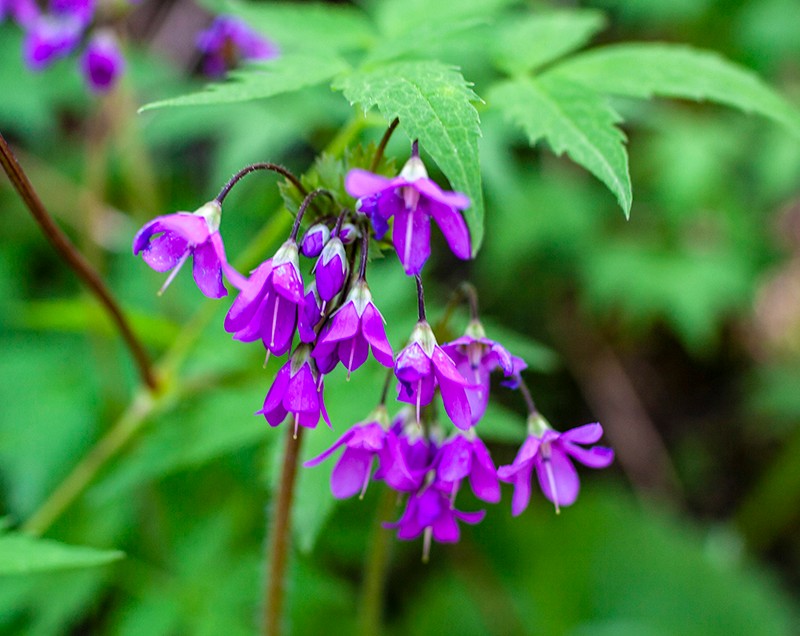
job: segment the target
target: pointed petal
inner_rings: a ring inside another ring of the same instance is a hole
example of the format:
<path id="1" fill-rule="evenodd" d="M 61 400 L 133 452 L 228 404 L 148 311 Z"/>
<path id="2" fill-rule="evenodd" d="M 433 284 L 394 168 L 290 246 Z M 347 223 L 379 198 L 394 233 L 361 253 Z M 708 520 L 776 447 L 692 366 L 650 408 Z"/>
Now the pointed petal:
<path id="1" fill-rule="evenodd" d="M 197 246 L 194 251 L 193 256 L 193 276 L 196 283 L 201 292 L 206 296 L 210 298 L 218 298 L 226 296 L 228 292 L 224 286 L 222 280 L 222 270 L 220 261 L 213 243 L 209 240 Z"/>
<path id="2" fill-rule="evenodd" d="M 438 225 L 451 249 L 456 256 L 463 260 L 467 260 L 471 258 L 471 245 L 469 231 L 461 213 L 451 207 L 437 203 L 431 201 L 429 208 L 431 214 Z"/>
<path id="3" fill-rule="evenodd" d="M 393 239 L 395 248 L 400 261 L 407 275 L 415 275 L 420 273 L 430 254 L 430 225 L 428 215 L 420 210 L 410 211 L 403 208 L 396 212 L 393 233 Z"/>
<path id="4" fill-rule="evenodd" d="M 413 187 L 419 191 L 421 195 L 430 200 L 453 208 L 462 209 L 469 207 L 470 203 L 469 197 L 461 192 L 443 191 L 434 180 L 422 178 L 413 182 Z"/>
<path id="5" fill-rule="evenodd" d="M 556 447 L 552 447 L 551 454 L 549 460 L 542 458 L 535 462 L 539 482 L 543 493 L 547 499 L 560 506 L 569 506 L 576 500 L 580 486 L 577 472 L 565 452 Z M 548 461 L 552 472 L 552 486 L 551 477 L 548 473 L 547 466 Z M 552 491 L 555 486 L 555 492 Z"/>
<path id="6" fill-rule="evenodd" d="M 318 420 L 319 414 L 319 398 L 316 383 L 311 372 L 309 364 L 303 364 L 296 374 L 290 377 L 287 386 L 283 399 L 283 405 L 290 413 L 316 413 Z"/>
<path id="7" fill-rule="evenodd" d="M 331 475 L 331 490 L 334 497 L 341 499 L 350 497 L 360 492 L 371 469 L 372 459 L 372 454 L 359 449 L 347 448 L 337 463 Z"/>
<path id="8" fill-rule="evenodd" d="M 360 324 L 360 320 L 353 302 L 347 302 L 333 317 L 331 327 L 319 341 L 326 344 L 352 338 L 358 331 Z"/>
<path id="9" fill-rule="evenodd" d="M 373 355 L 378 362 L 387 368 L 391 368 L 394 364 L 392 348 L 386 336 L 382 316 L 372 303 L 368 303 L 361 318 L 361 324 L 362 332 L 367 341 L 372 347 L 372 351 Z"/>
<path id="10" fill-rule="evenodd" d="M 596 446 L 587 449 L 562 441 L 562 445 L 565 451 L 576 460 L 589 467 L 598 469 L 607 467 L 614 461 L 614 452 L 611 448 Z"/>
<path id="11" fill-rule="evenodd" d="M 271 260 L 266 260 L 251 275 L 232 305 L 225 318 L 224 327 L 227 332 L 232 333 L 239 331 L 252 320 L 262 300 L 268 289 L 267 280 L 272 271 Z"/>
<path id="12" fill-rule="evenodd" d="M 445 443 L 439 451 L 439 462 L 437 470 L 437 479 L 447 482 L 454 482 L 462 479 L 469 475 L 472 465 L 472 445 L 463 435 L 458 435 L 451 440 Z"/>
<path id="13" fill-rule="evenodd" d="M 527 507 L 529 503 L 531 494 L 531 489 L 532 465 L 516 473 L 513 479 L 514 492 L 512 498 L 512 516 L 519 516 Z"/>
<path id="14" fill-rule="evenodd" d="M 210 234 L 207 222 L 202 217 L 189 213 L 176 213 L 157 217 L 146 224 L 138 231 L 133 241 L 133 253 L 136 255 L 148 245 L 151 236 L 163 232 L 173 233 L 191 245 L 197 245 L 205 241 Z"/>
<path id="15" fill-rule="evenodd" d="M 288 300 L 297 305 L 302 304 L 304 297 L 304 289 L 302 277 L 297 267 L 294 262 L 288 261 L 274 268 L 272 283 L 275 290 Z"/>
<path id="16" fill-rule="evenodd" d="M 339 359 L 345 367 L 350 371 L 354 371 L 364 364 L 368 356 L 369 348 L 367 341 L 360 333 L 349 340 L 341 341 L 338 346 L 337 353 Z"/>
<path id="17" fill-rule="evenodd" d="M 587 444 L 591 444 L 596 442 L 602 437 L 603 431 L 602 426 L 598 423 L 590 423 L 566 431 L 561 434 L 561 439 L 574 443 Z"/>
<path id="18" fill-rule="evenodd" d="M 362 198 L 383 190 L 390 186 L 392 180 L 387 177 L 375 174 L 362 169 L 353 169 L 348 172 L 345 181 L 345 188 L 348 194 L 356 198 Z"/>
<path id="19" fill-rule="evenodd" d="M 496 469 L 487 448 L 480 439 L 476 439 L 472 444 L 473 459 L 469 479 L 470 485 L 476 497 L 489 503 L 496 503 L 500 501 L 501 495 L 499 482 Z"/>
<path id="20" fill-rule="evenodd" d="M 435 540 L 440 543 L 457 543 L 460 537 L 460 530 L 452 510 L 446 509 L 439 516 L 432 524 L 432 533 Z"/>

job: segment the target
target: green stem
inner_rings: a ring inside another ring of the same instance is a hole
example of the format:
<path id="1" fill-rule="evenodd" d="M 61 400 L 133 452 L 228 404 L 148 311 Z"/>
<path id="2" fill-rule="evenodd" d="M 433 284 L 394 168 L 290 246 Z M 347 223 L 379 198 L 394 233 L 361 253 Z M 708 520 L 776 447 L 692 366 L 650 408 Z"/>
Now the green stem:
<path id="1" fill-rule="evenodd" d="M 369 551 L 366 556 L 364 576 L 361 595 L 359 624 L 361 636 L 376 636 L 381 633 L 383 606 L 384 586 L 390 558 L 390 549 L 392 544 L 390 532 L 385 529 L 382 524 L 391 514 L 395 506 L 395 493 L 386 487 L 381 495 L 373 525 Z"/>
<path id="2" fill-rule="evenodd" d="M 293 421 L 290 417 L 286 430 L 286 438 L 283 462 L 277 492 L 277 497 L 271 517 L 265 558 L 269 568 L 267 576 L 264 597 L 264 614 L 262 633 L 266 636 L 279 636 L 282 632 L 282 622 L 285 591 L 285 575 L 290 545 L 291 513 L 298 462 L 304 428 L 299 426 L 295 437 Z"/>

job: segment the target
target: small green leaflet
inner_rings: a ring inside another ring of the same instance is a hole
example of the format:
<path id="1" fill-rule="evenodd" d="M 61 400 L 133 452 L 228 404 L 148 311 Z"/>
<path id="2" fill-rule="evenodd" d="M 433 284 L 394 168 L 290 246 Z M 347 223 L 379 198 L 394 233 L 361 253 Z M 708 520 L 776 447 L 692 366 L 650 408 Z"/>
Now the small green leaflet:
<path id="1" fill-rule="evenodd" d="M 602 13 L 592 10 L 566 10 L 521 16 L 516 16 L 501 26 L 498 37 L 493 40 L 494 57 L 499 68 L 512 75 L 523 74 L 552 61 L 588 43 L 594 35 L 604 27 L 605 19 Z"/>
<path id="2" fill-rule="evenodd" d="M 655 95 L 696 100 L 708 100 L 749 112 L 754 112 L 784 125 L 796 136 L 800 137 L 800 113 L 752 72 L 724 59 L 717 54 L 684 46 L 665 44 L 620 44 L 596 49 L 573 57 L 555 67 L 546 75 L 572 80 L 602 93 L 644 98 Z"/>
<path id="3" fill-rule="evenodd" d="M 124 557 L 122 552 L 114 550 L 101 550 L 85 547 L 69 545 L 46 539 L 40 539 L 16 533 L 0 535 L 0 575 L 19 575 L 37 572 L 77 568 L 93 567 L 106 564 Z"/>
<path id="4" fill-rule="evenodd" d="M 352 103 L 359 103 L 366 111 L 376 105 L 387 121 L 398 118 L 401 126 L 411 139 L 419 139 L 420 145 L 433 159 L 450 181 L 454 190 L 462 191 L 470 197 L 471 205 L 464 213 L 471 235 L 473 255 L 477 252 L 483 238 L 483 203 L 478 152 L 478 141 L 480 134 L 478 113 L 471 102 L 479 100 L 457 69 L 434 61 L 389 63 L 370 70 L 359 70 L 342 78 L 334 87 L 343 90 L 345 97 Z"/>
<path id="5" fill-rule="evenodd" d="M 349 65 L 340 58 L 328 52 L 316 54 L 287 54 L 273 60 L 251 65 L 242 70 L 231 72 L 229 81 L 209 85 L 204 91 L 147 104 L 141 108 L 139 112 L 159 108 L 176 106 L 203 105 L 240 102 L 265 98 L 295 91 L 322 83 L 347 69 Z"/>
<path id="6" fill-rule="evenodd" d="M 604 98 L 586 88 L 556 77 L 546 77 L 539 79 L 525 77 L 503 82 L 494 86 L 489 94 L 490 102 L 525 131 L 532 146 L 540 139 L 546 139 L 556 154 L 567 152 L 570 158 L 587 169 L 604 183 L 616 196 L 625 214 L 629 216 L 632 199 L 627 153 L 624 144 L 625 136 L 616 125 L 621 119 Z"/>

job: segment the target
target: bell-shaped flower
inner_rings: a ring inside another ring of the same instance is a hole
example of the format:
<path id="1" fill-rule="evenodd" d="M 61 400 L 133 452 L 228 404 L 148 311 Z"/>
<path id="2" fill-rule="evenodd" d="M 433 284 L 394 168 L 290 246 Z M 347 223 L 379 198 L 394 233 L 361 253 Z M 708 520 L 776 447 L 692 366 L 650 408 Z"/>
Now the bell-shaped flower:
<path id="1" fill-rule="evenodd" d="M 435 387 L 439 387 L 445 410 L 457 428 L 466 429 L 473 425 L 466 390 L 469 382 L 460 374 L 451 358 L 439 346 L 429 324 L 424 320 L 420 320 L 413 331 L 409 344 L 398 354 L 394 367 L 398 382 L 398 400 L 415 405 L 418 422 L 420 409 L 432 401 Z"/>
<path id="2" fill-rule="evenodd" d="M 386 434 L 380 456 L 380 470 L 375 474 L 375 479 L 383 479 L 391 489 L 401 492 L 415 492 L 421 488 L 427 475 L 434 467 L 438 449 L 436 439 L 423 435 L 422 431 L 408 411 L 404 410 L 398 416 L 392 426 Z"/>
<path id="3" fill-rule="evenodd" d="M 227 71 L 237 65 L 241 59 L 250 60 L 266 60 L 274 58 L 280 54 L 276 45 L 263 37 L 255 31 L 245 22 L 235 17 L 222 15 L 217 17 L 209 28 L 199 34 L 197 38 L 197 47 L 203 55 L 202 64 L 204 74 L 214 77 L 223 76 Z"/>
<path id="4" fill-rule="evenodd" d="M 189 256 L 193 256 L 193 275 L 196 283 L 203 294 L 211 298 L 218 298 L 228 295 L 222 281 L 222 269 L 231 278 L 241 278 L 227 263 L 221 237 L 218 231 L 221 217 L 221 207 L 217 201 L 210 201 L 193 213 L 183 212 L 157 217 L 143 226 L 133 239 L 133 254 L 140 255 L 146 263 L 157 272 L 172 271 L 159 293 L 163 292 L 173 279 Z"/>
<path id="5" fill-rule="evenodd" d="M 613 462 L 614 451 L 608 447 L 594 446 L 587 449 L 579 445 L 593 444 L 601 438 L 603 432 L 600 423 L 588 424 L 560 433 L 552 429 L 540 415 L 532 415 L 529 421 L 529 427 L 532 432 L 524 442 L 512 464 L 500 467 L 497 474 L 501 481 L 513 483 L 512 514 L 516 516 L 523 512 L 530 500 L 532 472 L 535 468 L 541 490 L 546 498 L 555 504 L 557 513 L 562 506 L 568 506 L 575 502 L 580 488 L 579 478 L 572 459 L 592 468 L 605 468 Z"/>
<path id="6" fill-rule="evenodd" d="M 465 335 L 441 346 L 442 348 L 454 362 L 458 370 L 470 383 L 467 389 L 473 424 L 481 419 L 487 407 L 490 389 L 490 375 L 496 369 L 500 369 L 506 377 L 512 378 L 522 370 L 514 363 L 520 359 L 513 356 L 500 344 L 485 337 L 485 333 L 479 321 L 474 320 L 468 325 Z"/>
<path id="7" fill-rule="evenodd" d="M 424 533 L 423 560 L 427 561 L 429 553 L 431 536 L 438 543 L 456 543 L 460 537 L 460 529 L 457 522 L 462 521 L 469 524 L 477 524 L 485 517 L 485 511 L 465 512 L 457 510 L 452 506 L 449 498 L 439 490 L 433 487 L 428 487 L 422 491 L 409 496 L 406 508 L 398 522 L 383 523 L 384 528 L 397 529 L 397 538 L 403 540 L 412 540 Z"/>
<path id="8" fill-rule="evenodd" d="M 454 254 L 461 259 L 471 259 L 471 246 L 468 228 L 459 210 L 469 207 L 469 199 L 464 193 L 443 191 L 428 175 L 420 157 L 414 153 L 399 175 L 392 179 L 360 169 L 352 169 L 346 177 L 345 188 L 350 195 L 359 199 L 358 209 L 371 217 L 377 235 L 382 236 L 390 218 L 394 217 L 393 240 L 395 249 L 407 275 L 415 275 L 420 273 L 430 254 L 430 217 L 436 221 Z"/>
<path id="9" fill-rule="evenodd" d="M 321 414 L 328 425 L 330 424 L 323 400 L 324 383 L 311 356 L 308 345 L 300 344 L 285 365 L 279 370 L 266 396 L 263 408 L 256 414 L 263 414 L 268 423 L 274 427 L 282 423 L 288 414 L 293 414 L 296 435 L 298 425 L 310 428 L 316 428 Z"/>
<path id="10" fill-rule="evenodd" d="M 344 445 L 345 449 L 332 471 L 330 486 L 335 498 L 347 498 L 359 493 L 362 499 L 368 486 L 374 460 L 383 450 L 386 433 L 386 415 L 385 408 L 379 407 L 378 412 L 367 421 L 356 424 L 346 431 L 335 444 L 318 456 L 304 463 L 304 467 L 314 467 L 329 457 L 338 449 Z"/>
<path id="11" fill-rule="evenodd" d="M 106 92 L 112 88 L 123 71 L 125 62 L 115 35 L 109 30 L 98 30 L 92 36 L 81 58 L 81 68 L 84 76 L 90 88 L 97 92 Z"/>
<path id="12" fill-rule="evenodd" d="M 239 284 L 240 292 L 225 318 L 224 327 L 235 339 L 250 342 L 260 338 L 268 351 L 276 355 L 281 355 L 289 349 L 297 323 L 299 310 L 304 306 L 304 292 L 302 278 L 299 267 L 298 248 L 295 240 L 289 239 L 279 248 L 274 257 L 264 262 L 244 281 Z"/>
<path id="13" fill-rule="evenodd" d="M 358 238 L 360 238 L 361 234 L 360 230 L 352 223 L 343 223 L 338 233 L 339 238 L 341 239 L 344 245 L 348 245 L 354 242 Z"/>
<path id="14" fill-rule="evenodd" d="M 372 296 L 365 279 L 359 279 L 353 286 L 344 304 L 331 316 L 330 327 L 322 330 L 313 354 L 324 373 L 328 373 L 339 360 L 350 373 L 360 367 L 366 360 L 371 346 L 373 355 L 378 362 L 387 367 L 393 367 L 393 352 L 386 336 L 382 316 L 372 301 Z"/>
<path id="15" fill-rule="evenodd" d="M 330 230 L 327 225 L 320 223 L 316 223 L 309 228 L 304 235 L 300 245 L 300 251 L 302 255 L 308 258 L 316 258 L 322 252 L 323 248 L 330 238 Z"/>
<path id="16" fill-rule="evenodd" d="M 333 236 L 324 246 L 320 255 L 314 266 L 314 273 L 318 292 L 321 299 L 326 302 L 330 301 L 342 290 L 348 274 L 349 266 L 343 243 L 338 236 Z"/>
<path id="17" fill-rule="evenodd" d="M 445 441 L 438 451 L 436 474 L 436 484 L 439 489 L 449 492 L 453 500 L 463 479 L 468 478 L 472 490 L 477 498 L 490 503 L 496 503 L 501 499 L 500 487 L 495 467 L 488 450 L 481 440 L 473 434 L 468 437 L 459 433 Z"/>

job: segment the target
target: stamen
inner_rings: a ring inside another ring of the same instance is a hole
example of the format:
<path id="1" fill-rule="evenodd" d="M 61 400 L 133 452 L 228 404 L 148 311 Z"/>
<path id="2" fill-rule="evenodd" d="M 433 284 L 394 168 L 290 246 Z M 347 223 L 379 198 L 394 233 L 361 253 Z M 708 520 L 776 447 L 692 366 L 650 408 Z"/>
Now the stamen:
<path id="1" fill-rule="evenodd" d="M 295 413 L 294 416 L 294 430 L 293 437 L 295 440 L 297 439 L 299 422 L 299 413 Z"/>
<path id="2" fill-rule="evenodd" d="M 190 253 L 192 252 L 188 249 L 173 269 L 163 285 L 156 294 L 160 297 L 171 283 L 183 265 L 186 261 Z"/>
<path id="3" fill-rule="evenodd" d="M 262 369 L 263 368 L 266 368 L 269 360 L 270 359 L 271 351 L 268 349 L 267 349 L 265 358 Z"/>
<path id="4" fill-rule="evenodd" d="M 275 335 L 277 324 L 277 315 L 281 297 L 279 293 L 276 292 L 276 296 L 273 314 L 273 319 L 271 337 L 271 342 L 270 346 L 273 347 L 275 346 Z"/>
<path id="5" fill-rule="evenodd" d="M 409 219 L 406 227 L 405 238 L 405 242 L 404 257 L 403 264 L 407 265 L 410 261 L 411 242 L 413 233 L 413 217 L 409 217 Z"/>
<path id="6" fill-rule="evenodd" d="M 368 469 L 365 473 L 365 477 L 359 497 L 360 500 L 363 500 L 366 491 L 370 480 L 372 464 L 372 459 Z"/>
<path id="7" fill-rule="evenodd" d="M 560 509 L 558 501 L 558 495 L 556 483 L 549 457 L 544 457 L 543 460 L 551 493 L 553 496 L 556 514 L 560 514 Z"/>
<path id="8" fill-rule="evenodd" d="M 422 379 L 420 378 L 417 384 L 416 407 L 416 422 L 419 427 L 420 425 L 421 398 L 421 391 Z"/>
<path id="9" fill-rule="evenodd" d="M 429 526 L 425 528 L 423 536 L 423 549 L 422 562 L 427 564 L 429 561 L 432 533 L 432 528 L 433 527 Z"/>
<path id="10" fill-rule="evenodd" d="M 356 345 L 356 338 L 353 336 L 351 350 L 349 359 L 347 376 L 347 380 L 349 383 L 352 368 L 353 364 L 354 357 Z"/>

